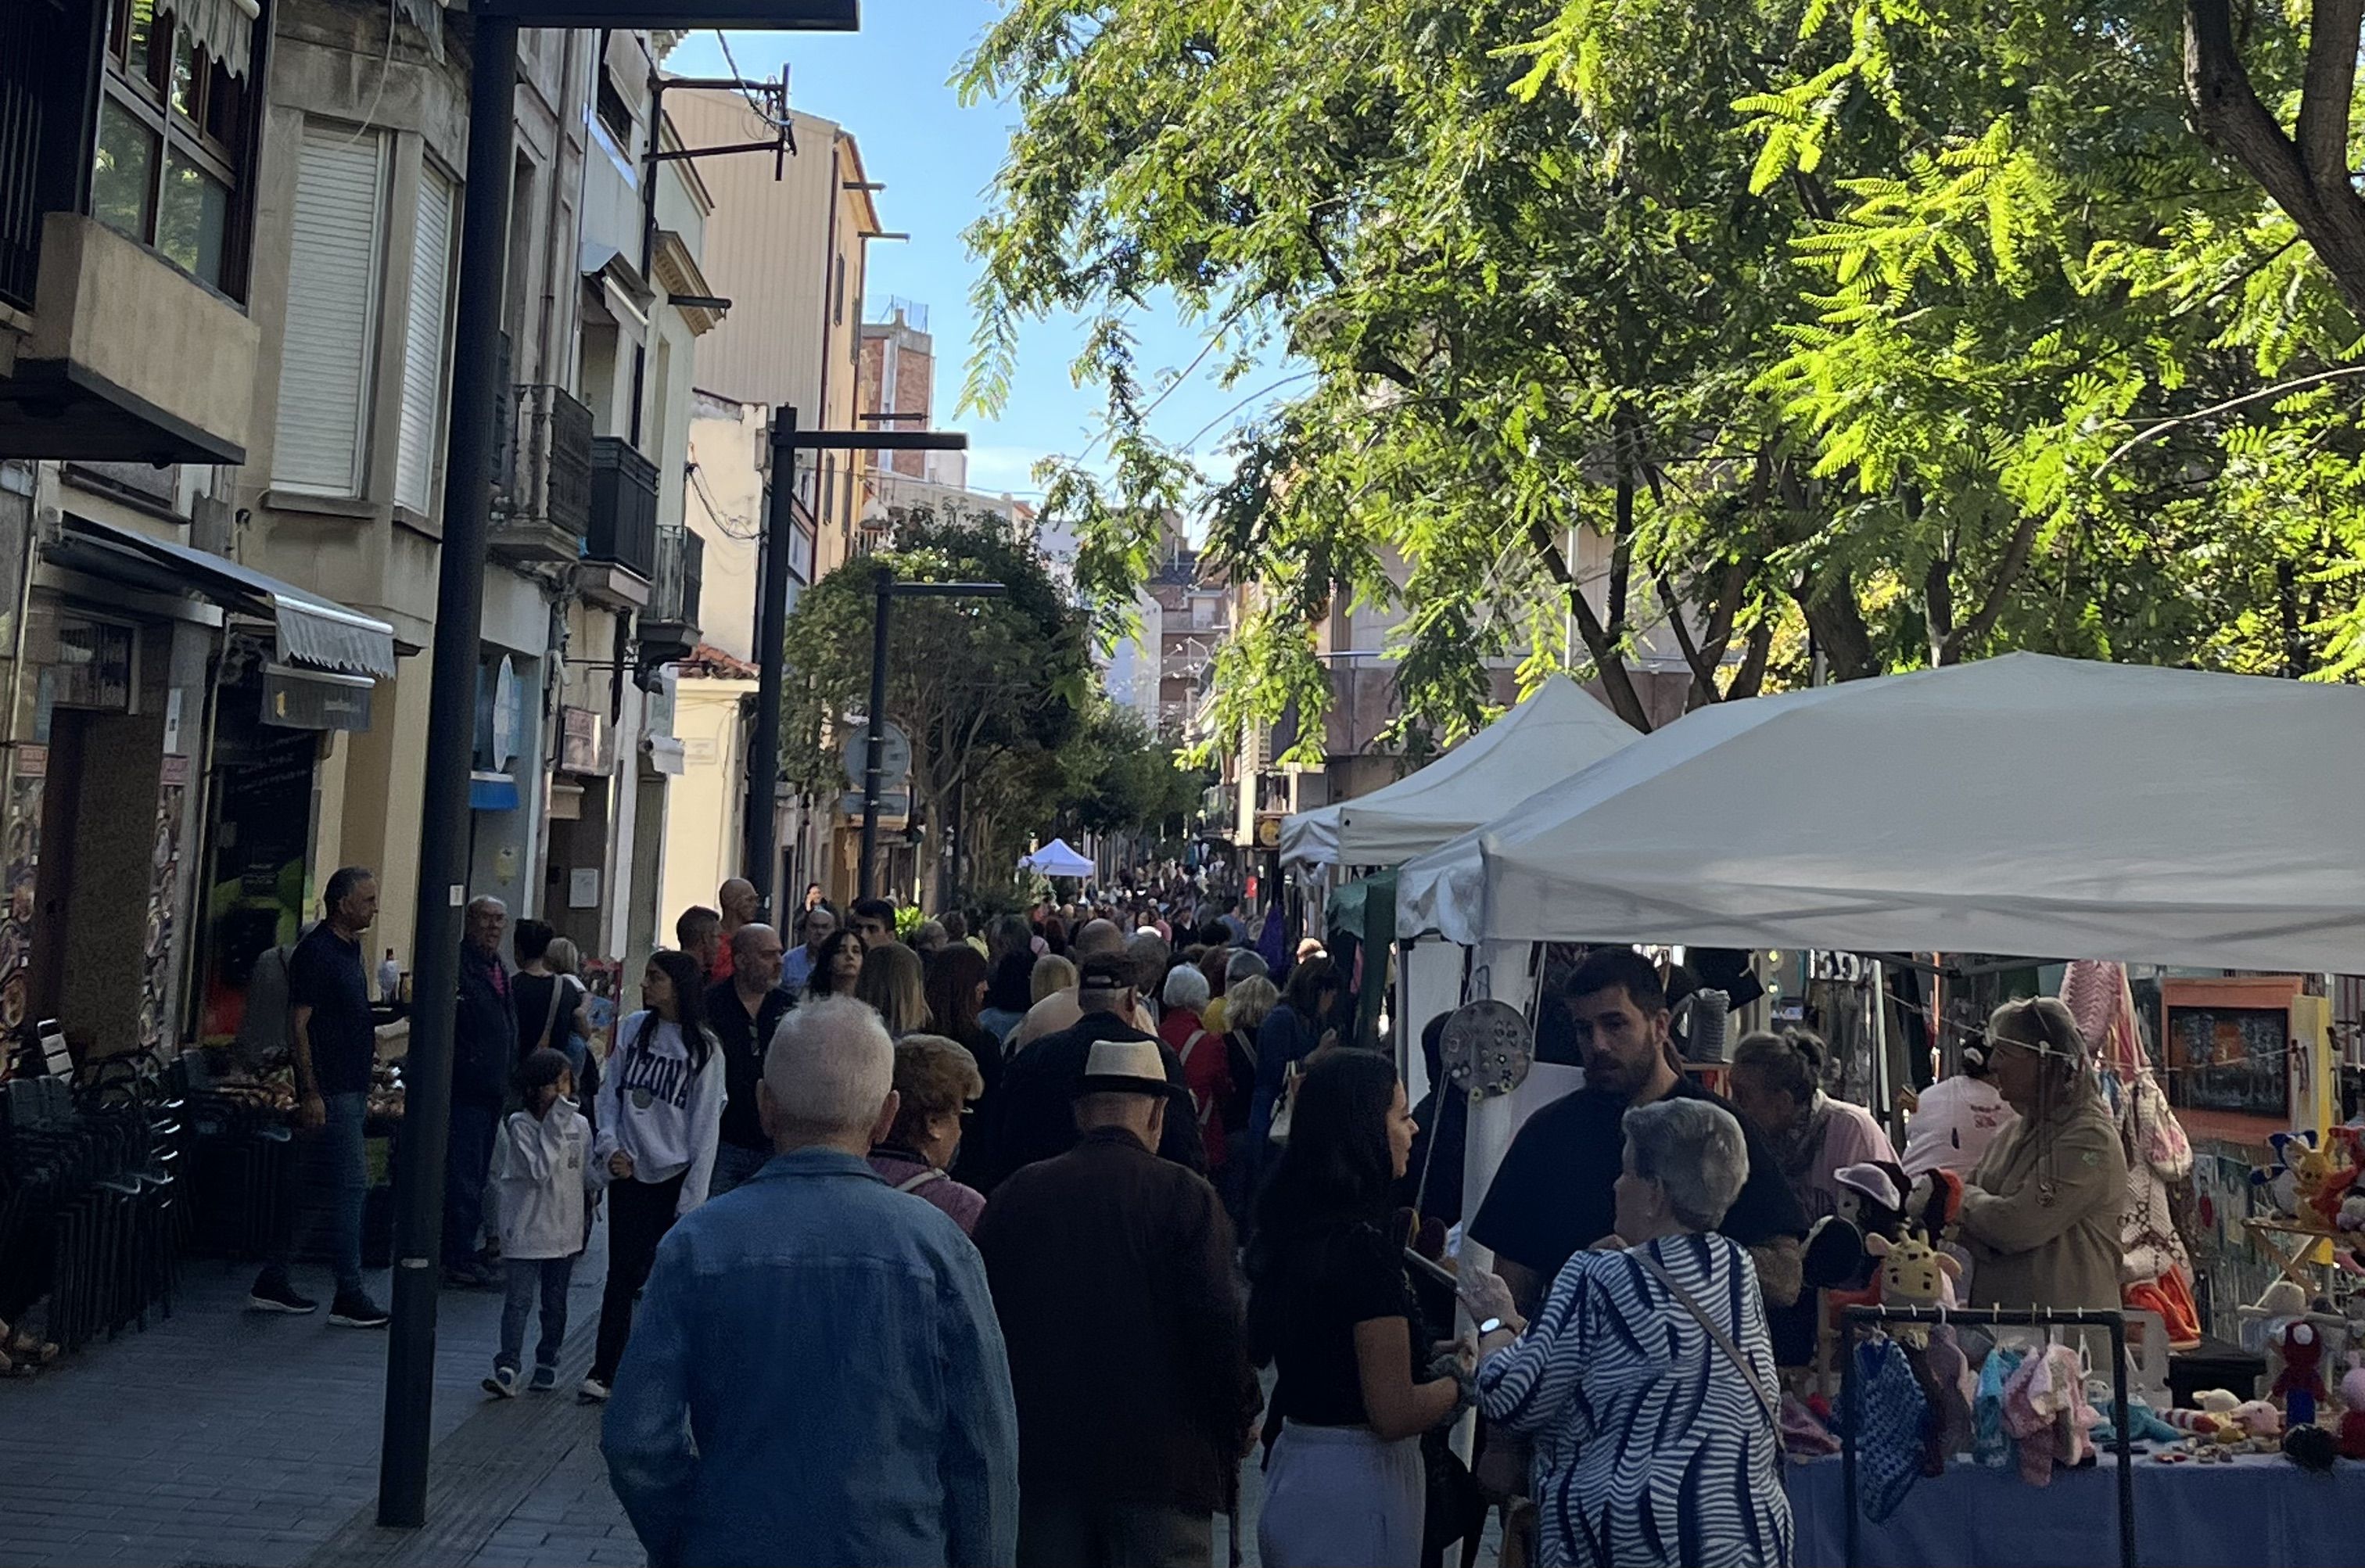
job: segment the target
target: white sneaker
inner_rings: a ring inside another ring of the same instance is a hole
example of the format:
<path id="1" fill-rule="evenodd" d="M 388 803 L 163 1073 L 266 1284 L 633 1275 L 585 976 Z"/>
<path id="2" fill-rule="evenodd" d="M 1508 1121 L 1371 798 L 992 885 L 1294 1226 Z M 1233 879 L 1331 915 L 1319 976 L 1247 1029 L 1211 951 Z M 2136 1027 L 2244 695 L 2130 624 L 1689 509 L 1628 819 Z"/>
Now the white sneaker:
<path id="1" fill-rule="evenodd" d="M 596 1404 L 607 1402 L 610 1396 L 609 1386 L 595 1378 L 587 1376 L 578 1386 L 578 1398 L 582 1403 Z"/>
<path id="2" fill-rule="evenodd" d="M 516 1370 L 506 1366 L 497 1366 L 493 1373 L 483 1380 L 482 1385 L 488 1394 L 498 1398 L 514 1398 L 517 1393 L 518 1376 Z"/>

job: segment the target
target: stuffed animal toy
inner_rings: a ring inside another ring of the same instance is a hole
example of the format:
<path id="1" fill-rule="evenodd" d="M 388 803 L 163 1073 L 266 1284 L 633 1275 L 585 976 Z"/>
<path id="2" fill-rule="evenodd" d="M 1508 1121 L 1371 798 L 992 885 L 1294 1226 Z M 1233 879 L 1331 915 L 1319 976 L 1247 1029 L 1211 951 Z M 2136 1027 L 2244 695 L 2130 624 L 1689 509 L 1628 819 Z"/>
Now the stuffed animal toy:
<path id="1" fill-rule="evenodd" d="M 1897 1242 L 1877 1235 L 1866 1238 L 1866 1251 L 1882 1260 L 1878 1279 L 1881 1304 L 1888 1306 L 1935 1307 L 1956 1305 L 1953 1283 L 1961 1268 L 1955 1259 L 1933 1247 L 1924 1234 L 1910 1226 Z M 1926 1325 L 1900 1324 L 1892 1335 L 1902 1344 L 1925 1350 L 1930 1340 Z"/>
<path id="2" fill-rule="evenodd" d="M 2165 1412 L 2161 1418 L 2173 1428 L 2223 1446 L 2234 1446 L 2253 1439 L 2272 1439 L 2280 1436 L 2283 1426 L 2281 1414 L 2267 1401 L 2238 1401 L 2229 1390 L 2213 1389 L 2198 1391 L 2194 1396 L 2194 1409 L 2177 1408 Z"/>
<path id="3" fill-rule="evenodd" d="M 2289 1425 L 2295 1427 L 2314 1423 L 2317 1402 L 2327 1394 L 2320 1367 L 2325 1349 L 2322 1333 L 2315 1323 L 2306 1318 L 2285 1327 L 2280 1338 L 2282 1365 L 2270 1393 L 2283 1399 Z"/>
<path id="4" fill-rule="evenodd" d="M 2341 1397 L 2346 1408 L 2338 1428 L 2338 1441 L 2341 1454 L 2349 1459 L 2365 1460 L 2365 1368 L 2354 1368 L 2344 1374 L 2340 1383 Z"/>
<path id="5" fill-rule="evenodd" d="M 2337 1159 L 2331 1161 L 2329 1171 L 2312 1201 L 2316 1226 L 2328 1232 L 2339 1229 L 2339 1216 L 2359 1177 L 2359 1137 L 2365 1129 L 2351 1126 L 2341 1126 L 2331 1128 L 2331 1147 Z"/>
<path id="6" fill-rule="evenodd" d="M 2252 1173 L 2253 1185 L 2265 1187 L 2279 1212 L 2303 1226 L 2329 1226 L 2315 1204 L 2334 1172 L 2331 1157 L 2319 1148 L 2313 1130 L 2299 1133 L 2277 1133 L 2269 1139 L 2279 1162 L 2273 1170 Z"/>

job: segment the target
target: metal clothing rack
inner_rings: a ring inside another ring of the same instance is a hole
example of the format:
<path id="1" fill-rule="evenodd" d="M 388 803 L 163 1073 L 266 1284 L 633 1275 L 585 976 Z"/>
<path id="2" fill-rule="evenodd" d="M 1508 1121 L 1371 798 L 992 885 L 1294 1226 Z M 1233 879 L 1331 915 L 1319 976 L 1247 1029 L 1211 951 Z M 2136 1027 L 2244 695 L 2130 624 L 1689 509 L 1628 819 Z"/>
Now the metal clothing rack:
<path id="1" fill-rule="evenodd" d="M 2096 1327 L 2108 1329 L 2112 1349 L 2113 1409 L 2117 1460 L 2120 1558 L 2123 1568 L 2136 1568 L 2137 1561 L 2124 1313 L 2115 1309 L 1891 1307 L 1859 1305 L 1844 1309 L 1842 1323 L 1842 1441 L 1845 1568 L 1860 1568 L 1860 1520 L 1857 1482 L 1856 1341 L 1859 1328 L 1899 1323 L 2029 1327 Z"/>

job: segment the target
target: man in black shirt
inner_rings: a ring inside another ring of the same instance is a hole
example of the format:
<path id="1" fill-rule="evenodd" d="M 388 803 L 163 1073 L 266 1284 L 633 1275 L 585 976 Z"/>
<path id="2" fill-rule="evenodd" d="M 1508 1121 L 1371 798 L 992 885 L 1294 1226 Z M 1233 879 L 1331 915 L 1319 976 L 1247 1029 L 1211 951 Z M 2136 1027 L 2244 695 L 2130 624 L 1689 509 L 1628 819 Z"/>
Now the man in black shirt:
<path id="1" fill-rule="evenodd" d="M 324 894 L 326 918 L 303 935 L 286 962 L 292 1053 L 298 1101 L 294 1126 L 303 1143 L 287 1152 L 289 1193 L 278 1246 L 250 1292 L 251 1307 L 301 1316 L 319 1305 L 293 1289 L 288 1270 L 310 1239 L 299 1191 L 307 1177 L 329 1188 L 336 1291 L 329 1320 L 339 1327 L 382 1327 L 389 1318 L 367 1295 L 362 1277 L 361 1227 L 367 1186 L 363 1125 L 376 1052 L 361 937 L 375 921 L 379 890 L 371 870 L 348 867 L 332 873 Z"/>
<path id="2" fill-rule="evenodd" d="M 773 1156 L 774 1148 L 759 1120 L 756 1088 L 762 1080 L 767 1054 L 780 1020 L 795 1003 L 795 997 L 780 984 L 784 947 L 776 929 L 762 924 L 739 925 L 731 937 L 732 977 L 711 987 L 705 1000 L 705 1017 L 723 1051 L 727 1095 L 709 1189 L 709 1198 L 719 1197 L 752 1176 Z"/>
<path id="3" fill-rule="evenodd" d="M 1669 1051 L 1670 1018 L 1663 985 L 1652 962 L 1628 948 L 1604 948 L 1590 955 L 1570 976 L 1562 993 L 1584 1060 L 1586 1086 L 1536 1112 L 1520 1129 L 1469 1226 L 1470 1238 L 1496 1252 L 1496 1270 L 1530 1315 L 1568 1259 L 1614 1233 L 1614 1185 L 1623 1164 L 1625 1111 L 1668 1097 L 1703 1098 L 1731 1112 L 1731 1104 L 1676 1070 Z M 1748 1142 L 1748 1180 L 1717 1230 L 1751 1249 L 1769 1306 L 1797 1299 L 1807 1217 L 1766 1144 L 1736 1113 Z"/>
<path id="4" fill-rule="evenodd" d="M 1077 1143 L 1078 1134 L 1072 1105 L 1094 1043 L 1110 1039 L 1152 1040 L 1157 1037 L 1131 1023 L 1137 1004 L 1136 972 L 1132 960 L 1123 951 L 1088 956 L 1081 967 L 1077 995 L 1082 1015 L 1075 1025 L 1027 1043 L 1005 1068 L 990 1126 L 984 1129 L 983 1146 L 968 1161 L 975 1182 L 985 1191 L 1022 1166 L 1062 1154 Z M 1158 1154 L 1205 1175 L 1205 1148 L 1178 1057 L 1161 1043 L 1160 1047 L 1177 1107 L 1164 1121 Z"/>

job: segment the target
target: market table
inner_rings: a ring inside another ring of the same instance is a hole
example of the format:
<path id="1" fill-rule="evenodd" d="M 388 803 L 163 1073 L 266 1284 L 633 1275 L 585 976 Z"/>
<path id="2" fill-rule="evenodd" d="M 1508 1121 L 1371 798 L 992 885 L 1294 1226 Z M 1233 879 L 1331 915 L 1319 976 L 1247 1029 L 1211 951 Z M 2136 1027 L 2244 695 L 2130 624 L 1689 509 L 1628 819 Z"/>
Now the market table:
<path id="1" fill-rule="evenodd" d="M 2223 1464 L 2162 1464 L 2145 1455 L 2134 1462 L 2138 1556 L 2146 1568 L 2287 1568 L 2365 1562 L 2359 1531 L 2365 1518 L 2365 1462 L 2340 1461 L 2330 1474 L 2309 1474 L 2281 1457 L 2259 1455 Z M 1997 1472 L 1957 1461 L 1943 1477 L 1918 1479 L 1896 1513 L 1884 1522 L 1861 1521 L 1860 1552 L 1863 1568 L 2115 1568 L 2119 1561 L 2115 1467 L 2110 1462 L 2055 1475 L 2048 1487 L 2030 1487 L 2012 1468 Z M 1844 1568 L 1842 1465 L 1835 1457 L 1786 1467 L 1786 1484 L 1794 1515 L 1797 1568 Z"/>

